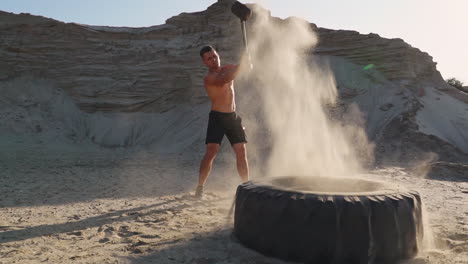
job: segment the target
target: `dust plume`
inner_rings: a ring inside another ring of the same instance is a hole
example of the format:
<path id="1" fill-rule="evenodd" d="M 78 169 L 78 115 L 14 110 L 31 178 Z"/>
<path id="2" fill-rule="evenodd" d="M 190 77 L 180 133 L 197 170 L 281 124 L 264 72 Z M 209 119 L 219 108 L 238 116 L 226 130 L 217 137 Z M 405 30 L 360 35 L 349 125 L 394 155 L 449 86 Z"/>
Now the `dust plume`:
<path id="1" fill-rule="evenodd" d="M 433 162 L 436 162 L 439 158 L 437 154 L 433 152 L 428 152 L 420 154 L 418 159 L 409 164 L 412 171 L 416 176 L 423 178 L 428 178 L 426 177 L 430 174 L 433 164 Z"/>
<path id="2" fill-rule="evenodd" d="M 422 222 L 423 228 L 423 238 L 421 246 L 422 251 L 432 251 L 437 249 L 435 242 L 433 231 L 430 224 L 430 220 L 431 216 L 430 216 L 425 204 L 423 202 L 422 205 L 422 218 L 423 224 Z"/>
<path id="3" fill-rule="evenodd" d="M 250 107 L 257 107 L 261 104 L 264 125 L 256 125 L 253 142 L 257 149 L 262 149 L 264 144 L 269 144 L 269 157 L 266 162 L 266 174 L 273 176 L 285 175 L 332 176 L 347 176 L 358 172 L 361 167 L 361 161 L 359 157 L 370 157 L 370 148 L 364 131 L 355 124 L 332 121 L 324 107 L 334 106 L 337 99 L 337 92 L 335 78 L 325 58 L 312 55 L 312 51 L 318 41 L 317 35 L 313 31 L 311 25 L 305 21 L 294 17 L 283 20 L 271 17 L 268 11 L 257 5 L 253 6 L 255 15 L 250 24 L 249 48 L 254 66 L 254 70 L 250 75 L 260 101 L 250 103 Z M 355 148 L 358 144 L 363 147 Z M 266 132 L 259 132 L 263 128 Z M 269 137 L 266 141 L 263 137 Z"/>

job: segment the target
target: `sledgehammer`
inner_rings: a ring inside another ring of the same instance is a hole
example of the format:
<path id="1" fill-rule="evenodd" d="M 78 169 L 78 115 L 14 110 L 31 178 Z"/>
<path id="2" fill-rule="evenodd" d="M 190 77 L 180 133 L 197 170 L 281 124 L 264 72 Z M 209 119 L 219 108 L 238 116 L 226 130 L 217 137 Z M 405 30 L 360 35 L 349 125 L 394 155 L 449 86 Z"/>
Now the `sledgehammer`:
<path id="1" fill-rule="evenodd" d="M 245 23 L 250 17 L 252 13 L 252 11 L 247 6 L 243 4 L 238 1 L 237 1 L 232 5 L 231 9 L 232 13 L 238 17 L 240 19 L 241 23 L 241 27 L 243 38 L 244 45 L 246 50 L 246 51 L 251 70 L 252 69 L 252 65 L 250 55 L 248 48 L 247 36 L 246 31 L 246 23 Z"/>

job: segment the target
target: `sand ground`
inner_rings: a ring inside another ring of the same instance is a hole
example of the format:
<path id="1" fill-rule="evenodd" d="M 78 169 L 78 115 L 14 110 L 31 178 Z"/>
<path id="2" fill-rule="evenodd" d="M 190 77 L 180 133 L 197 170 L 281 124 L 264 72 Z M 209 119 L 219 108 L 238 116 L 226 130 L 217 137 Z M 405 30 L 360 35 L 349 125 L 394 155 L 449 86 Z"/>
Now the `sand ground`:
<path id="1" fill-rule="evenodd" d="M 238 180 L 234 170 L 224 171 L 222 161 L 217 164 L 209 181 L 206 199 L 202 201 L 192 199 L 191 194 L 197 177 L 198 159 L 184 154 L 159 154 L 148 151 L 116 149 L 99 150 L 95 148 L 54 146 L 22 140 L 2 145 L 0 156 L 0 264 L 19 263 L 194 263 L 198 264 L 219 263 L 250 263 L 261 264 L 286 262 L 270 258 L 245 248 L 232 235 L 233 219 L 228 217 Z M 394 166 L 377 168 L 367 176 L 396 183 L 417 190 L 421 193 L 430 217 L 429 222 L 437 248 L 423 252 L 414 259 L 403 262 L 408 264 L 443 263 L 468 263 L 468 182 L 463 179 L 444 177 L 437 179 L 427 179 L 416 177 L 406 168 Z"/>

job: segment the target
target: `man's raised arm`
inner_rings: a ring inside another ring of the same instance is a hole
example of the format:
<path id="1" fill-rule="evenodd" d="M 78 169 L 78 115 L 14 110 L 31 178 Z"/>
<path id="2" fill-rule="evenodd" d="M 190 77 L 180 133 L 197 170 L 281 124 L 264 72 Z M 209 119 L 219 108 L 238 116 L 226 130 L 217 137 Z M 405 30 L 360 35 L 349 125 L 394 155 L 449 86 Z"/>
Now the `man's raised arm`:
<path id="1" fill-rule="evenodd" d="M 240 68 L 240 65 L 227 65 L 222 68 L 221 72 L 208 75 L 205 79 L 205 83 L 211 85 L 215 85 L 220 86 L 230 82 L 234 80 L 239 72 Z"/>

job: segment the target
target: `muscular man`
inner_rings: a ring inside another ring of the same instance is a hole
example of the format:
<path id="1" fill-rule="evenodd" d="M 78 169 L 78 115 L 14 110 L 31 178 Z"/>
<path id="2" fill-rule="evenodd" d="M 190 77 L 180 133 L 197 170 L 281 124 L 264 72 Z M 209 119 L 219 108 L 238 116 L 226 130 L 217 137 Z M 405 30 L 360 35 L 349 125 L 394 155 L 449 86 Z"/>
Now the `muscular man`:
<path id="1" fill-rule="evenodd" d="M 199 179 L 195 195 L 197 197 L 201 197 L 203 193 L 203 187 L 211 171 L 213 161 L 220 147 L 222 139 L 226 135 L 232 146 L 236 155 L 237 163 L 237 170 L 242 181 L 245 182 L 249 180 L 249 176 L 248 163 L 246 153 L 246 136 L 242 125 L 241 118 L 236 112 L 235 97 L 233 82 L 239 72 L 241 64 L 221 66 L 219 55 L 213 47 L 209 46 L 205 46 L 200 51 L 200 55 L 209 72 L 204 79 L 204 85 L 207 93 L 211 101 L 211 107 L 206 138 L 206 152 L 200 164 Z"/>

